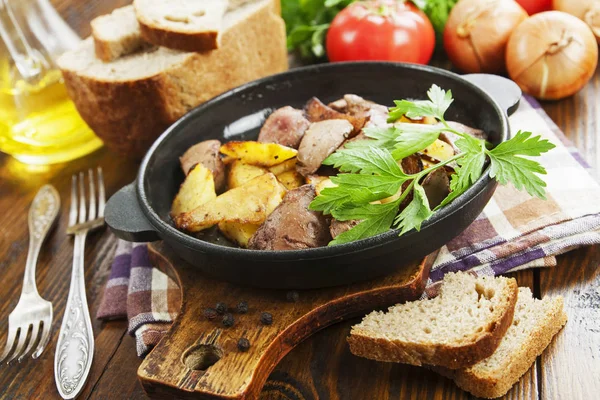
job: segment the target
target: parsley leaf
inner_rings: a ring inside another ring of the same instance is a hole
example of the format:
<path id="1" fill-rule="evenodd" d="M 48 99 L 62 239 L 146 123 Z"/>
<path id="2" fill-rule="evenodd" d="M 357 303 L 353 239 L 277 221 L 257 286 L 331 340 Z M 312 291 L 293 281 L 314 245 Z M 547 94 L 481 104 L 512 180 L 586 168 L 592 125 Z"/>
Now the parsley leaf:
<path id="1" fill-rule="evenodd" d="M 408 205 L 395 219 L 395 227 L 401 230 L 399 236 L 413 229 L 420 230 L 421 224 L 430 217 L 433 213 L 430 208 L 428 199 L 423 188 L 419 183 L 415 183 L 413 190 L 413 199 Z"/>
<path id="2" fill-rule="evenodd" d="M 346 149 L 372 147 L 376 147 L 391 150 L 396 146 L 396 142 L 399 132 L 397 128 L 392 126 L 393 127 L 371 127 L 363 128 L 363 132 L 370 140 L 357 140 L 348 142 L 345 146 Z"/>
<path id="3" fill-rule="evenodd" d="M 326 214 L 331 214 L 333 210 L 344 206 L 348 204 L 358 204 L 369 203 L 379 199 L 380 195 L 371 192 L 368 188 L 364 187 L 359 190 L 354 190 L 334 187 L 332 188 L 324 188 L 321 192 L 311 203 L 309 209 L 316 211 L 320 211 Z"/>
<path id="4" fill-rule="evenodd" d="M 431 116 L 436 118 L 442 120 L 445 113 L 453 101 L 451 91 L 445 91 L 438 86 L 434 84 L 427 93 L 429 100 L 422 100 L 412 101 L 406 100 L 394 101 L 396 107 L 390 108 L 388 119 L 388 122 L 395 122 L 403 116 L 409 118 L 418 118 L 427 116 Z"/>
<path id="5" fill-rule="evenodd" d="M 482 174 L 485 161 L 485 142 L 470 136 L 465 136 L 455 142 L 455 144 L 461 151 L 463 156 L 456 161 L 458 166 L 455 170 L 451 177 L 450 184 L 451 193 L 435 208 L 438 209 L 444 206 L 466 191 Z"/>
<path id="6" fill-rule="evenodd" d="M 556 147 L 555 145 L 551 143 L 546 139 L 542 140 L 540 136 L 531 137 L 532 133 L 525 131 L 518 131 L 516 135 L 511 139 L 501 143 L 489 152 L 487 153 L 492 153 L 496 156 L 499 157 L 523 155 L 530 156 L 538 156 Z"/>
<path id="7" fill-rule="evenodd" d="M 396 139 L 396 145 L 392 153 L 393 159 L 400 160 L 424 149 L 437 140 L 443 128 L 437 125 L 431 125 L 404 123 L 398 123 L 395 125 L 399 134 Z"/>
<path id="8" fill-rule="evenodd" d="M 330 157 L 334 160 L 341 159 L 341 164 L 334 164 L 343 171 L 352 173 L 343 173 L 331 178 L 336 187 L 326 188 L 310 203 L 310 209 L 334 215 L 334 211 L 349 205 L 364 205 L 394 195 L 401 187 L 403 183 L 413 178 L 405 173 L 387 150 L 374 147 L 363 148 L 339 150 Z"/>
<path id="9" fill-rule="evenodd" d="M 398 177 L 404 177 L 405 175 L 400 167 L 392 156 L 388 150 L 375 147 L 366 147 L 362 148 L 342 149 L 337 151 L 328 157 L 323 163 L 325 165 L 331 165 L 343 172 L 355 173 L 360 172 L 367 174 L 390 175 Z"/>
<path id="10" fill-rule="evenodd" d="M 336 177 L 332 177 L 331 179 L 333 183 L 351 190 L 353 189 L 359 191 L 368 188 L 372 193 L 380 195 L 379 198 L 391 196 L 395 194 L 406 180 L 408 180 L 408 176 L 384 175 L 343 174 L 340 174 Z"/>
<path id="11" fill-rule="evenodd" d="M 376 235 L 382 233 L 387 232 L 390 228 L 398 211 L 399 201 L 398 200 L 385 204 L 365 204 L 354 207 L 343 208 L 334 212 L 332 215 L 337 219 L 341 221 L 354 220 L 362 220 L 360 223 L 351 229 L 342 233 L 328 244 L 333 245 L 347 243 Z"/>
<path id="12" fill-rule="evenodd" d="M 538 156 L 556 147 L 547 140 L 541 140 L 540 136 L 531 137 L 531 132 L 525 132 L 519 131 L 513 138 L 500 144 L 492 150 L 486 150 L 486 153 L 489 157 L 491 161 L 490 176 L 496 179 L 500 184 L 505 185 L 510 182 L 519 190 L 525 189 L 530 195 L 545 199 L 544 187 L 546 187 L 546 183 L 536 174 L 545 175 L 546 171 L 544 167 L 536 161 L 522 157 L 520 156 Z"/>
<path id="13" fill-rule="evenodd" d="M 324 44 L 327 31 L 331 22 L 339 12 L 356 0 L 281 0 L 281 6 L 282 16 L 285 22 L 287 37 L 287 47 L 289 52 L 296 51 L 304 59 L 308 61 L 313 61 L 324 58 L 325 54 L 325 48 Z"/>
<path id="14" fill-rule="evenodd" d="M 446 91 L 442 89 L 438 86 L 433 84 L 431 88 L 428 90 L 427 94 L 430 100 L 436 107 L 437 115 L 432 115 L 439 119 L 443 119 L 445 113 L 452 103 L 453 99 L 451 90 Z"/>

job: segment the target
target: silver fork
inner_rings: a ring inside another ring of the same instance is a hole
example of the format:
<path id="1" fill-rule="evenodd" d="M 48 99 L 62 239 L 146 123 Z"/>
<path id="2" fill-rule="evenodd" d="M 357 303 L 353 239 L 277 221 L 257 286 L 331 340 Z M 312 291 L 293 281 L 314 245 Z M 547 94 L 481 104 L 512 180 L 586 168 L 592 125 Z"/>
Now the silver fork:
<path id="1" fill-rule="evenodd" d="M 40 356 L 49 340 L 53 316 L 52 303 L 41 298 L 36 287 L 35 269 L 41 246 L 56 218 L 60 208 L 60 198 L 55 188 L 50 185 L 44 185 L 36 195 L 29 210 L 28 221 L 30 240 L 21 295 L 15 309 L 9 314 L 7 343 L 0 358 L 0 363 L 10 354 L 18 334 L 18 341 L 12 356 L 8 361 L 9 363 L 18 357 L 19 362 L 28 354 L 39 339 L 38 346 L 31 357 L 36 358 Z M 32 330 L 27 347 L 24 349 L 30 326 Z M 43 324 L 41 335 L 38 335 L 40 331 L 40 324 Z"/>
<path id="2" fill-rule="evenodd" d="M 80 171 L 78 180 L 77 175 L 73 175 L 72 182 L 71 201 L 67 234 L 74 235 L 74 251 L 73 266 L 69 293 L 55 354 L 54 368 L 55 382 L 61 396 L 65 399 L 71 399 L 77 396 L 85 384 L 91 365 L 94 353 L 94 337 L 86 297 L 84 275 L 84 250 L 85 240 L 88 233 L 103 226 L 104 222 L 105 192 L 102 171 L 99 167 L 97 171 L 98 200 L 96 204 L 96 193 L 95 179 L 93 170 L 88 170 L 89 190 L 89 208 L 86 215 L 86 199 L 84 187 L 84 174 Z"/>

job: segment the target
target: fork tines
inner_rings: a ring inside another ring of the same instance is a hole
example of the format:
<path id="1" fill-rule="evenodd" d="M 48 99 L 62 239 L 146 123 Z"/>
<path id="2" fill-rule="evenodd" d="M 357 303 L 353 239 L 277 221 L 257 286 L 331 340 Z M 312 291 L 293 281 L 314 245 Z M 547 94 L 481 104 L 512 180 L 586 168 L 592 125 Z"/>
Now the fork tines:
<path id="1" fill-rule="evenodd" d="M 90 201 L 87 211 L 86 208 L 85 173 L 81 172 L 72 176 L 71 201 L 69 216 L 69 226 L 67 233 L 72 234 L 81 229 L 93 229 L 103 224 L 105 201 L 105 190 L 102 169 L 98 167 L 95 175 L 93 169 L 88 169 L 88 182 L 89 184 L 88 193 Z M 98 193 L 96 196 L 96 187 Z"/>
<path id="2" fill-rule="evenodd" d="M 35 360 L 42 353 L 48 342 L 50 336 L 52 315 L 50 315 L 36 321 L 9 321 L 9 330 L 6 344 L 3 352 L 0 356 L 0 363 L 4 361 L 11 353 L 12 355 L 6 362 L 10 363 L 17 358 L 20 363 L 30 352 L 37 343 L 37 346 L 32 356 Z M 40 330 L 40 324 L 42 324 L 41 335 L 39 334 Z M 12 319 L 18 319 L 17 315 Z M 30 340 L 27 342 L 27 337 Z M 26 348 L 25 343 L 28 343 Z"/>

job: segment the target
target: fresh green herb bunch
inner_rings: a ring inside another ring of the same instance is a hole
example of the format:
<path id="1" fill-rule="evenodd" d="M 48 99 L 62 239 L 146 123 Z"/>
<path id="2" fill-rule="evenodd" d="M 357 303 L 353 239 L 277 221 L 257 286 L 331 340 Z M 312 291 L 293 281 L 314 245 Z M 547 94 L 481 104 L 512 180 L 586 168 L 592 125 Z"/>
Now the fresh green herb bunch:
<path id="1" fill-rule="evenodd" d="M 433 26 L 436 33 L 436 41 L 438 45 L 442 45 L 443 31 L 451 10 L 458 1 L 459 0 L 413 0 L 411 1 L 426 14 Z"/>
<path id="2" fill-rule="evenodd" d="M 336 237 L 329 245 L 346 243 L 373 236 L 387 231 L 391 228 L 399 229 L 401 235 L 413 229 L 420 230 L 422 223 L 432 216 L 436 210 L 446 205 L 468 189 L 482 174 L 486 160 L 490 161 L 490 176 L 504 185 L 510 182 L 519 190 L 525 190 L 533 196 L 545 198 L 545 182 L 538 176 L 546 174 L 544 167 L 536 161 L 522 156 L 539 156 L 555 147 L 552 143 L 526 132 L 519 131 L 515 136 L 492 149 L 488 142 L 452 128 L 444 119 L 444 115 L 453 101 L 452 93 L 434 85 L 428 91 L 429 100 L 411 101 L 405 100 L 395 101 L 395 107 L 390 109 L 388 122 L 395 122 L 403 116 L 414 119 L 427 116 L 436 118 L 440 123 L 432 125 L 397 123 L 390 127 L 372 127 L 363 131 L 371 139 L 352 142 L 328 157 L 323 163 L 337 168 L 342 172 L 330 180 L 338 186 L 322 190 L 310 205 L 310 209 L 328 214 L 341 221 L 360 220 L 359 224 Z M 398 163 L 404 158 L 423 150 L 436 141 L 442 132 L 450 132 L 460 137 L 455 144 L 461 152 L 448 159 L 415 174 L 405 174 Z M 432 211 L 421 183 L 428 174 L 451 163 L 455 168 L 450 180 L 451 193 Z M 396 194 L 406 182 L 406 187 L 397 199 L 384 204 L 378 202 Z M 412 193 L 411 202 L 399 213 L 399 206 Z"/>
<path id="3" fill-rule="evenodd" d="M 307 59 L 323 58 L 325 55 L 325 49 L 324 45 L 326 33 L 331 22 L 337 13 L 356 0 L 281 0 L 282 12 L 282 16 L 286 23 L 287 44 L 288 50 L 292 51 L 298 49 L 302 58 Z"/>

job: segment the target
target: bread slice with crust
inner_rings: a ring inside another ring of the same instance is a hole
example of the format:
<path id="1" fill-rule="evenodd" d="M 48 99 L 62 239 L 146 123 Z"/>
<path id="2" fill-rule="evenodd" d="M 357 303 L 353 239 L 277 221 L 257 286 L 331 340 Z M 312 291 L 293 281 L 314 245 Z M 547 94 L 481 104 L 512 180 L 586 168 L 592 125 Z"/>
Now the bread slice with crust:
<path id="1" fill-rule="evenodd" d="M 106 64 L 95 57 L 93 39 L 86 39 L 77 48 L 62 55 L 57 62 L 63 74 L 68 92 L 83 119 L 111 150 L 132 157 L 141 157 L 153 141 L 171 124 L 191 109 L 211 98 L 243 83 L 286 70 L 288 66 L 284 22 L 277 12 L 279 8 L 278 1 L 260 0 L 245 4 L 225 14 L 221 48 L 205 53 L 182 52 L 162 47 L 155 47 L 121 57 Z"/>
<path id="2" fill-rule="evenodd" d="M 94 39 L 95 53 L 98 58 L 103 61 L 108 62 L 141 49 L 149 44 L 143 40 L 133 6 L 129 5 L 121 8 L 115 9 L 112 13 L 95 18 L 91 22 L 92 35 Z"/>
<path id="3" fill-rule="evenodd" d="M 551 342 L 553 337 L 560 331 L 567 321 L 567 316 L 563 308 L 563 297 L 546 297 L 541 300 L 533 298 L 530 288 L 519 288 L 519 293 L 514 315 L 513 321 L 495 352 L 489 357 L 470 367 L 453 371 L 434 368 L 438 372 L 454 380 L 458 386 L 478 397 L 489 398 L 495 398 L 503 396 L 529 369 L 537 358 Z"/>
<path id="4" fill-rule="evenodd" d="M 134 0 L 133 4 L 135 9 L 136 16 L 140 26 L 142 37 L 147 41 L 156 45 L 184 51 L 200 52 L 212 50 L 219 47 L 219 39 L 223 23 L 223 17 L 229 6 L 229 0 Z"/>
<path id="5" fill-rule="evenodd" d="M 467 367 L 492 355 L 511 323 L 517 298 L 518 288 L 515 279 L 503 277 L 479 277 L 466 273 L 447 273 L 442 283 L 440 295 L 436 298 L 420 300 L 390 307 L 386 313 L 377 311 L 366 316 L 360 324 L 353 326 L 348 340 L 351 352 L 356 355 L 380 361 L 396 362 L 418 365 L 428 364 L 453 369 Z"/>

